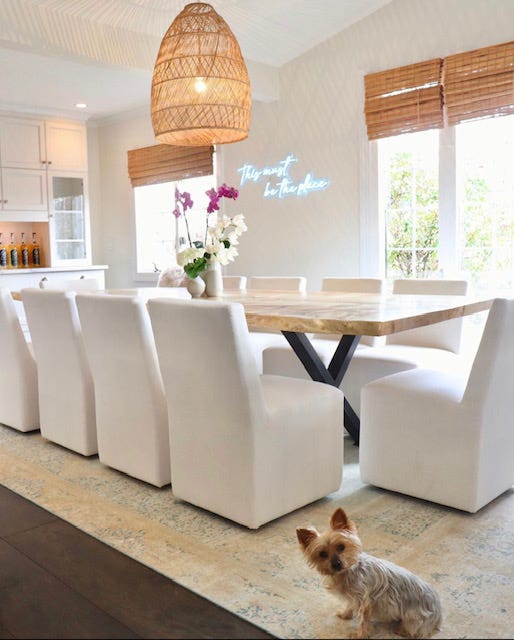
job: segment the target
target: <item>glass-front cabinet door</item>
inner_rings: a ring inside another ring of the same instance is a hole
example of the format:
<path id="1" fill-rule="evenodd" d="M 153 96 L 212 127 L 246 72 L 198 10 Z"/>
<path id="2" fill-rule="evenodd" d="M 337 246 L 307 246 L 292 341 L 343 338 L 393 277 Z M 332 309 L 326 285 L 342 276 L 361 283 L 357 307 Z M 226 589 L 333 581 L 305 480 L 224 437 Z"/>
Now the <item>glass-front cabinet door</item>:
<path id="1" fill-rule="evenodd" d="M 52 256 L 52 264 L 89 264 L 91 260 L 89 219 L 86 194 L 86 177 L 82 174 L 74 175 L 50 175 L 50 237 Z"/>

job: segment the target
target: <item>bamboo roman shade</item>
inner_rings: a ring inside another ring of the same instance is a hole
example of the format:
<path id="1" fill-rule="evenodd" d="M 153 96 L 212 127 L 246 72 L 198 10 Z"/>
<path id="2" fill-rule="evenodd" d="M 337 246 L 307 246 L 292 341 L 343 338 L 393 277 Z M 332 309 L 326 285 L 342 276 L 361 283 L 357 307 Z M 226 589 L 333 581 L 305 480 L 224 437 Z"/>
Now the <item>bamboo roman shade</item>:
<path id="1" fill-rule="evenodd" d="M 128 171 L 132 187 L 142 186 L 181 180 L 188 178 L 209 175 L 213 174 L 213 146 L 191 147 L 172 146 L 165 143 L 128 151 Z"/>
<path id="2" fill-rule="evenodd" d="M 454 125 L 473 119 L 514 114 L 514 41 L 427 61 L 365 76 L 365 113 L 368 135 L 370 140 L 411 132 Z"/>
<path id="3" fill-rule="evenodd" d="M 503 44 L 479 49 L 447 57 L 444 62 L 444 90 L 447 124 L 451 126 L 472 119 L 505 115 L 514 113 L 514 41 Z"/>
<path id="4" fill-rule="evenodd" d="M 370 140 L 443 126 L 443 118 L 441 80 L 442 58 L 431 60 L 365 76 L 365 111 L 368 136 Z"/>

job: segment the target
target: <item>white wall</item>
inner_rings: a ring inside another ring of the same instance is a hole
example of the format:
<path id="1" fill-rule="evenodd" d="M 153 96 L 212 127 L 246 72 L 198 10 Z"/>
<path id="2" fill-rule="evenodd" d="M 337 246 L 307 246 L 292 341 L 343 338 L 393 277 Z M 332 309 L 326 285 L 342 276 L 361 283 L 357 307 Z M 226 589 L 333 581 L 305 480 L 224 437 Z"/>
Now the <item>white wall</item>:
<path id="1" fill-rule="evenodd" d="M 97 190 L 100 194 L 100 202 L 96 199 L 91 205 L 93 254 L 95 263 L 110 265 L 106 274 L 106 286 L 112 288 L 122 288 L 135 286 L 134 278 L 136 269 L 134 232 L 135 227 L 134 218 L 133 193 L 128 176 L 127 161 L 127 150 L 156 144 L 148 109 L 131 115 L 126 115 L 111 124 L 105 123 L 97 128 L 99 168 L 95 183 L 90 180 L 91 191 Z M 97 210 L 93 212 L 93 203 L 97 206 Z"/>
<path id="2" fill-rule="evenodd" d="M 282 68 L 280 74 L 280 101 L 272 103 L 254 103 L 250 136 L 244 142 L 219 147 L 218 155 L 222 181 L 234 186 L 239 184 L 238 168 L 247 162 L 259 168 L 278 163 L 291 151 L 299 160 L 291 171 L 291 178 L 300 180 L 309 170 L 317 178 L 329 178 L 330 188 L 301 198 L 263 199 L 263 183 L 242 186 L 236 208 L 245 214 L 249 230 L 241 239 L 240 254 L 228 272 L 250 275 L 278 274 L 307 276 L 309 289 L 317 289 L 324 275 L 373 275 L 379 260 L 375 211 L 368 209 L 368 152 L 363 112 L 363 76 L 368 73 L 508 41 L 513 39 L 514 0 L 393 0 L 392 3 Z M 131 286 L 134 269 L 130 192 L 126 169 L 126 150 L 154 143 L 149 116 L 144 114 L 132 120 L 101 127 L 99 131 L 101 214 L 93 219 L 102 223 L 94 228 L 93 243 L 103 248 L 95 256 L 95 261 L 111 265 L 107 278 L 108 286 Z"/>

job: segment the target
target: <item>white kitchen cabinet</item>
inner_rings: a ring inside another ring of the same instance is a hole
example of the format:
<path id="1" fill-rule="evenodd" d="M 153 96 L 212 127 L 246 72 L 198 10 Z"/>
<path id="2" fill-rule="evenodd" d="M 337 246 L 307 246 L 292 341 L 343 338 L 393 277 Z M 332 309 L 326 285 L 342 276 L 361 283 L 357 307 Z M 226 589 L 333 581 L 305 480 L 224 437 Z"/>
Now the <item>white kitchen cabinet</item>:
<path id="1" fill-rule="evenodd" d="M 5 167 L 41 170 L 45 168 L 46 164 L 45 131 L 45 122 L 40 119 L 33 119 L 6 117 L 0 117 L 0 166 Z"/>
<path id="2" fill-rule="evenodd" d="M 87 135 L 85 123 L 64 120 L 5 117 L 0 114 L 0 167 L 6 167 L 41 170 L 47 168 L 51 170 L 68 171 L 87 171 Z"/>
<path id="3" fill-rule="evenodd" d="M 49 170 L 56 171 L 87 171 L 87 141 L 86 128 L 83 123 L 77 122 L 47 120 L 45 123 L 46 143 L 46 162 Z"/>
<path id="4" fill-rule="evenodd" d="M 2 213 L 9 212 L 23 211 L 32 212 L 48 212 L 47 184 L 47 172 L 44 170 L 40 170 L 16 168 L 2 168 L 1 172 L 2 194 L 0 205 L 0 210 Z"/>
<path id="5" fill-rule="evenodd" d="M 65 280 L 70 280 L 82 278 L 95 278 L 98 282 L 99 288 L 104 290 L 105 284 L 105 271 L 108 267 L 105 265 L 92 265 L 87 267 L 67 268 L 68 267 L 54 268 L 35 268 L 4 270 L 0 269 L 0 287 L 5 287 L 13 291 L 19 291 L 26 287 L 39 287 L 41 279 L 45 279 L 54 281 Z"/>
<path id="6" fill-rule="evenodd" d="M 43 267 L 91 265 L 91 247 L 87 185 L 87 138 L 86 127 L 83 122 L 49 118 L 23 117 L 16 114 L 0 114 L 0 224 L 8 233 L 13 229 L 17 239 L 22 230 L 29 239 L 30 223 L 42 223 L 37 229 L 37 235 L 45 245 Z"/>

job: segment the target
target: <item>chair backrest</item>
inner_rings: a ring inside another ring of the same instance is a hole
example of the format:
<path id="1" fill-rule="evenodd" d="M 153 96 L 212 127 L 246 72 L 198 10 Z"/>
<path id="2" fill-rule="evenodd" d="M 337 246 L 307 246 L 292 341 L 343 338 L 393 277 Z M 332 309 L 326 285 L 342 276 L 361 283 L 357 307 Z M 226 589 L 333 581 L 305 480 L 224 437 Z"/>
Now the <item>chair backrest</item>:
<path id="1" fill-rule="evenodd" d="M 463 318 L 457 318 L 427 326 L 392 334 L 386 337 L 386 344 L 396 344 L 420 347 L 437 348 L 456 353 L 460 352 Z M 465 295 L 468 290 L 468 280 L 436 279 L 398 279 L 393 282 L 392 294 L 439 295 Z"/>
<path id="2" fill-rule="evenodd" d="M 325 277 L 322 281 L 321 291 L 325 291 L 357 293 L 382 293 L 385 288 L 385 281 L 380 278 L 342 277 Z"/>
<path id="3" fill-rule="evenodd" d="M 246 478 L 249 483 L 253 475 L 252 462 L 257 439 L 254 426 L 265 419 L 263 395 L 256 362 L 253 357 L 243 305 L 211 300 L 186 300 L 155 298 L 147 301 L 168 405 L 172 480 L 172 487 L 181 495 L 180 478 L 184 466 L 195 465 L 205 482 L 210 477 L 227 476 L 216 481 L 226 484 L 227 495 L 239 502 L 238 489 L 232 481 L 230 469 L 237 469 L 237 478 Z"/>
<path id="4" fill-rule="evenodd" d="M 21 291 L 21 296 L 25 307 L 27 320 L 37 363 L 41 432 L 44 437 L 85 455 L 91 455 L 97 452 L 96 429 L 93 382 L 84 346 L 74 292 L 69 291 L 28 288 Z"/>
<path id="5" fill-rule="evenodd" d="M 514 483 L 514 469 L 512 463 L 514 456 L 514 429 L 513 425 L 514 401 L 512 390 L 512 381 L 514 377 L 514 299 L 496 298 L 489 312 L 478 350 L 473 363 L 462 400 L 462 407 L 468 411 L 463 417 L 470 429 L 477 424 L 482 431 L 480 438 L 469 438 L 479 449 L 479 465 L 482 478 L 488 481 L 479 483 L 479 502 L 486 502 L 497 495 L 496 487 L 501 490 Z"/>
<path id="6" fill-rule="evenodd" d="M 252 276 L 248 278 L 247 285 L 247 290 L 267 290 L 306 292 L 306 277 L 286 276 Z"/>
<path id="7" fill-rule="evenodd" d="M 149 482 L 162 486 L 170 481 L 168 425 L 167 409 L 151 324 L 144 299 L 128 295 L 106 295 L 102 293 L 77 293 L 76 299 L 87 355 L 94 381 L 98 440 L 100 460 L 106 450 L 105 461 L 109 464 L 109 456 L 112 451 L 115 460 L 121 463 L 117 468 Z M 147 458 L 154 461 L 156 469 L 147 469 L 145 464 L 137 458 L 147 451 L 155 453 Z M 149 476 L 136 475 L 140 469 Z"/>
<path id="8" fill-rule="evenodd" d="M 88 290 L 93 291 L 99 290 L 100 286 L 98 280 L 94 278 L 81 278 L 69 279 L 49 280 L 44 278 L 40 280 L 39 285 L 41 289 L 54 289 L 68 291 Z"/>
<path id="9" fill-rule="evenodd" d="M 247 276 L 223 275 L 223 286 L 225 290 L 242 290 L 246 289 L 247 281 Z"/>
<path id="10" fill-rule="evenodd" d="M 385 288 L 385 280 L 378 278 L 342 277 L 325 277 L 322 281 L 321 290 L 325 292 L 358 293 L 382 293 Z M 371 336 L 361 336 L 359 344 L 371 346 L 378 344 L 381 339 Z M 336 334 L 314 334 L 315 339 L 322 339 L 339 340 L 341 336 Z"/>
<path id="11" fill-rule="evenodd" d="M 512 380 L 514 376 L 514 299 L 496 298 L 488 314 L 480 343 L 472 366 L 462 402 L 470 402 L 475 410 L 484 415 L 490 415 L 491 421 L 506 420 L 511 425 L 514 412 L 514 398 L 512 394 Z"/>
<path id="12" fill-rule="evenodd" d="M 120 432 L 123 432 L 123 415 L 127 414 L 133 420 L 138 416 L 141 424 L 146 424 L 146 428 L 150 428 L 151 416 L 158 410 L 166 416 L 164 393 L 151 324 L 144 299 L 128 295 L 110 295 L 78 293 L 76 299 L 87 355 L 95 383 L 95 399 L 103 414 L 115 411 L 120 423 Z"/>
<path id="13" fill-rule="evenodd" d="M 39 429 L 39 417 L 37 375 L 36 364 L 33 355 L 24 335 L 10 290 L 2 286 L 0 290 L 0 349 L 3 365 L 0 369 L 0 422 L 22 431 L 27 431 Z"/>

